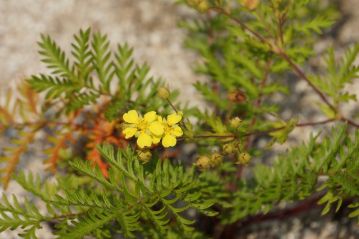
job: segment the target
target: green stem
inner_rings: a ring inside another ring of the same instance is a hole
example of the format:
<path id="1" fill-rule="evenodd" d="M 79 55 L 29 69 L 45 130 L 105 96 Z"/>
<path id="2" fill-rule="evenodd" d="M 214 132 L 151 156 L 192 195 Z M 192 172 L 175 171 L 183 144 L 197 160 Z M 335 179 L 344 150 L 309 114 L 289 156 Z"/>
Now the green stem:
<path id="1" fill-rule="evenodd" d="M 172 102 L 167 98 L 166 100 L 173 110 L 177 113 L 178 113 L 178 111 Z"/>
<path id="2" fill-rule="evenodd" d="M 308 122 L 300 123 L 296 124 L 296 127 L 307 127 L 312 126 L 321 125 L 333 122 L 334 122 L 338 119 L 332 118 L 331 119 L 321 120 L 323 121 L 312 122 Z M 239 137 L 238 136 L 233 134 L 207 134 L 205 135 L 196 135 L 192 137 L 197 138 L 231 138 L 235 139 Z M 280 127 L 278 128 L 274 128 L 264 131 L 255 131 L 251 132 L 241 135 L 243 137 L 254 135 L 266 135 L 266 134 L 280 130 L 281 130 L 285 127 Z M 346 118 L 347 123 L 352 124 L 356 124 L 354 122 L 350 122 L 350 123 L 348 121 Z M 344 119 L 340 119 L 343 121 L 345 120 Z"/>

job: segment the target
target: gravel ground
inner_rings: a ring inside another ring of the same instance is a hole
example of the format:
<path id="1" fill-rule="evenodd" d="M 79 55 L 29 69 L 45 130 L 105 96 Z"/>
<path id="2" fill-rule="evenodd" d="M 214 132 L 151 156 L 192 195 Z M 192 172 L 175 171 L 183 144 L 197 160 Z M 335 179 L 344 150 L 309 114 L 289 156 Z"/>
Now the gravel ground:
<path id="1" fill-rule="evenodd" d="M 2 88 L 6 88 L 10 83 L 24 77 L 44 70 L 37 53 L 38 48 L 36 43 L 39 39 L 41 33 L 50 34 L 67 52 L 73 35 L 80 28 L 85 28 L 89 27 L 107 34 L 113 45 L 126 42 L 135 48 L 135 58 L 141 62 L 148 62 L 152 68 L 152 73 L 156 76 L 160 76 L 167 80 L 171 87 L 183 89 L 183 99 L 190 97 L 192 102 L 198 102 L 199 98 L 195 96 L 191 83 L 200 78 L 192 73 L 191 66 L 195 57 L 191 52 L 182 50 L 182 41 L 185 33 L 177 27 L 178 20 L 189 12 L 187 8 L 180 8 L 174 5 L 174 0 L 109 0 L 105 1 L 91 0 L 63 0 L 59 1 L 39 0 L 0 0 L 0 67 Z"/>
<path id="2" fill-rule="evenodd" d="M 15 82 L 22 79 L 26 76 L 45 70 L 39 60 L 36 43 L 39 39 L 40 33 L 50 34 L 67 52 L 73 35 L 80 28 L 85 28 L 89 27 L 107 33 L 114 46 L 117 42 L 127 42 L 135 48 L 135 57 L 140 61 L 149 63 L 155 76 L 161 76 L 168 82 L 171 87 L 180 89 L 182 93 L 181 98 L 186 100 L 191 99 L 191 103 L 197 104 L 201 102 L 191 84 L 201 78 L 193 74 L 191 67 L 196 57 L 190 52 L 182 49 L 182 41 L 184 37 L 184 32 L 176 27 L 177 21 L 182 17 L 192 13 L 184 9 L 173 5 L 174 0 L 109 0 L 105 1 L 91 0 L 63 0 L 59 1 L 41 0 L 0 0 L 0 95 Z M 342 232 L 337 228 L 343 223 L 324 220 L 305 224 L 303 218 L 297 218 L 288 223 L 278 222 L 269 225 L 263 224 L 262 231 L 258 233 L 259 228 L 249 228 L 247 232 L 248 238 L 304 238 L 308 239 L 321 238 L 355 238 L 355 233 L 347 234 L 348 228 Z M 347 0 L 342 2 L 342 9 L 346 19 L 336 34 L 335 41 L 343 45 L 359 40 L 359 0 Z M 305 98 L 301 101 L 302 106 L 312 103 L 315 98 L 310 92 L 305 84 L 299 83 L 294 86 L 297 92 L 303 92 Z M 33 161 L 25 168 L 41 170 L 42 166 L 41 161 Z M 11 184 L 7 193 L 13 192 L 19 195 L 24 195 L 17 185 Z M 280 236 L 274 237 L 268 237 L 267 227 L 275 227 Z M 310 133 L 309 129 L 301 129 L 294 132 L 295 137 L 299 135 L 304 137 Z M 51 238 L 49 229 L 45 226 L 41 233 L 41 239 Z M 18 238 L 15 233 L 1 233 L 0 238 L 7 239 Z M 359 83 L 351 89 L 359 95 Z M 351 225 L 350 230 L 359 231 L 358 227 Z M 0 144 L 4 143 L 0 139 Z M 348 109 L 355 106 L 351 105 Z"/>

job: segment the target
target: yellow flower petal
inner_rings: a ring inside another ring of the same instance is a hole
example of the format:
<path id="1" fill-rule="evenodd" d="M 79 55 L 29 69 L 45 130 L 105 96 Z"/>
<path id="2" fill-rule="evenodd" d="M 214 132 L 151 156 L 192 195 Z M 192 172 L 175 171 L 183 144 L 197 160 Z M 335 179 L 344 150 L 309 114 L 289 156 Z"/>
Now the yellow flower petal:
<path id="1" fill-rule="evenodd" d="M 167 134 L 163 137 L 162 141 L 162 145 L 167 148 L 167 147 L 171 147 L 175 146 L 177 141 L 175 137 L 171 135 Z"/>
<path id="2" fill-rule="evenodd" d="M 152 137 L 152 140 L 153 144 L 158 144 L 160 142 L 161 138 L 162 137 Z"/>
<path id="3" fill-rule="evenodd" d="M 164 128 L 162 124 L 163 123 L 161 123 L 157 121 L 152 123 L 151 123 L 149 127 L 150 132 L 156 136 L 162 136 L 163 132 L 164 132 Z"/>
<path id="4" fill-rule="evenodd" d="M 130 123 L 137 124 L 139 121 L 139 117 L 137 111 L 133 110 L 131 110 L 129 111 L 123 115 L 123 118 L 125 122 Z"/>
<path id="5" fill-rule="evenodd" d="M 144 115 L 144 120 L 148 122 L 152 122 L 156 120 L 157 118 L 156 112 L 155 111 L 151 111 L 147 113 Z"/>
<path id="6" fill-rule="evenodd" d="M 137 130 L 137 128 L 127 127 L 129 128 L 125 128 L 123 131 L 123 134 L 125 134 L 125 138 L 127 139 L 132 137 L 136 134 Z"/>
<path id="7" fill-rule="evenodd" d="M 137 144 L 140 148 L 149 147 L 152 145 L 152 139 L 150 135 L 149 137 L 149 135 L 145 133 L 141 133 L 138 138 L 137 140 Z"/>
<path id="8" fill-rule="evenodd" d="M 167 120 L 168 125 L 172 125 L 176 124 L 181 121 L 183 113 L 182 115 L 182 112 L 177 112 L 179 113 L 175 113 L 168 115 Z"/>
<path id="9" fill-rule="evenodd" d="M 177 137 L 181 136 L 183 135 L 183 131 L 182 130 L 178 125 L 174 125 L 171 129 L 171 134 L 172 134 Z"/>

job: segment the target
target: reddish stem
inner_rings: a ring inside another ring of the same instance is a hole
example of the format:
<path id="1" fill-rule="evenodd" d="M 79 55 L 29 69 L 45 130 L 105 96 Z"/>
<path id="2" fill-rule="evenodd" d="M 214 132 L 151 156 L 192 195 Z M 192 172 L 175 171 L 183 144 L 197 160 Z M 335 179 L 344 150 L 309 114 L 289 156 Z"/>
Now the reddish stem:
<path id="1" fill-rule="evenodd" d="M 337 110 L 329 101 L 324 94 L 324 93 L 319 90 L 309 79 L 299 66 L 294 62 L 292 60 L 282 49 L 279 49 L 276 53 L 286 61 L 287 61 L 289 65 L 293 68 L 294 72 L 301 78 L 307 82 L 310 86 L 318 95 L 333 111 L 333 112 L 337 112 Z"/>
<path id="2" fill-rule="evenodd" d="M 268 44 L 268 43 L 265 38 L 256 32 L 254 31 L 246 25 L 240 20 L 236 18 L 235 18 L 228 12 L 222 8 L 218 7 L 212 7 L 208 10 L 212 10 L 220 14 L 222 14 L 226 16 L 231 19 L 242 27 L 244 30 L 249 32 L 257 38 L 262 42 Z"/>
<path id="3" fill-rule="evenodd" d="M 352 120 L 348 119 L 344 117 L 343 116 L 340 120 L 348 124 L 357 128 L 359 128 L 359 124 L 357 123 Z"/>
<path id="4" fill-rule="evenodd" d="M 302 127 L 313 126 L 317 125 L 326 124 L 332 122 L 333 122 L 337 119 L 328 119 L 324 120 L 315 122 L 311 122 L 299 123 L 295 125 L 298 127 Z"/>
<path id="5" fill-rule="evenodd" d="M 232 224 L 223 229 L 222 235 L 218 238 L 223 238 L 232 239 L 238 232 L 238 228 L 243 228 L 250 225 L 259 223 L 270 220 L 284 220 L 290 217 L 295 216 L 299 214 L 307 211 L 318 206 L 317 201 L 324 195 L 319 194 L 299 203 L 292 207 L 286 208 L 281 210 L 277 210 L 270 212 L 266 214 L 258 214 Z"/>

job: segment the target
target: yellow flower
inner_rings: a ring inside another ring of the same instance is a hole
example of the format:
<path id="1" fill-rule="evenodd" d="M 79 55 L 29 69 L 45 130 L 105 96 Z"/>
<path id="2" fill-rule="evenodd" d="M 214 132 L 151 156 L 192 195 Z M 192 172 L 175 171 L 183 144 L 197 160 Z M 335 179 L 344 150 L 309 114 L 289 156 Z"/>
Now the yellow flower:
<path id="1" fill-rule="evenodd" d="M 172 147 L 176 145 L 177 141 L 176 137 L 179 137 L 183 135 L 183 131 L 182 130 L 177 124 L 178 123 L 182 120 L 182 112 L 178 112 L 167 116 L 167 119 L 163 119 L 163 118 L 159 116 L 158 118 L 158 122 L 160 122 L 163 126 L 163 133 L 162 137 L 157 137 L 154 137 L 153 141 L 155 142 L 153 143 L 159 143 L 162 139 L 162 145 L 167 148 L 168 147 Z"/>
<path id="2" fill-rule="evenodd" d="M 151 111 L 147 113 L 142 118 L 135 110 L 131 110 L 123 115 L 123 120 L 127 123 L 125 129 L 124 127 L 123 133 L 126 139 L 128 139 L 134 136 L 137 137 L 137 144 L 140 148 L 149 147 L 152 145 L 154 137 L 160 137 L 164 133 L 164 129 L 161 123 L 157 121 L 158 116 L 155 111 Z"/>
<path id="3" fill-rule="evenodd" d="M 130 110 L 122 116 L 126 124 L 123 130 L 123 135 L 124 133 L 126 139 L 133 137 L 137 137 L 137 143 L 140 148 L 149 147 L 153 144 L 158 144 L 162 139 L 162 145 L 167 148 L 168 147 L 172 147 L 176 145 L 177 141 L 176 137 L 179 137 L 183 135 L 182 129 L 177 125 L 182 119 L 182 112 L 175 113 L 168 115 L 166 119 L 164 119 L 156 114 L 156 112 L 152 111 L 145 114 L 144 117 L 140 116 L 135 110 Z"/>

